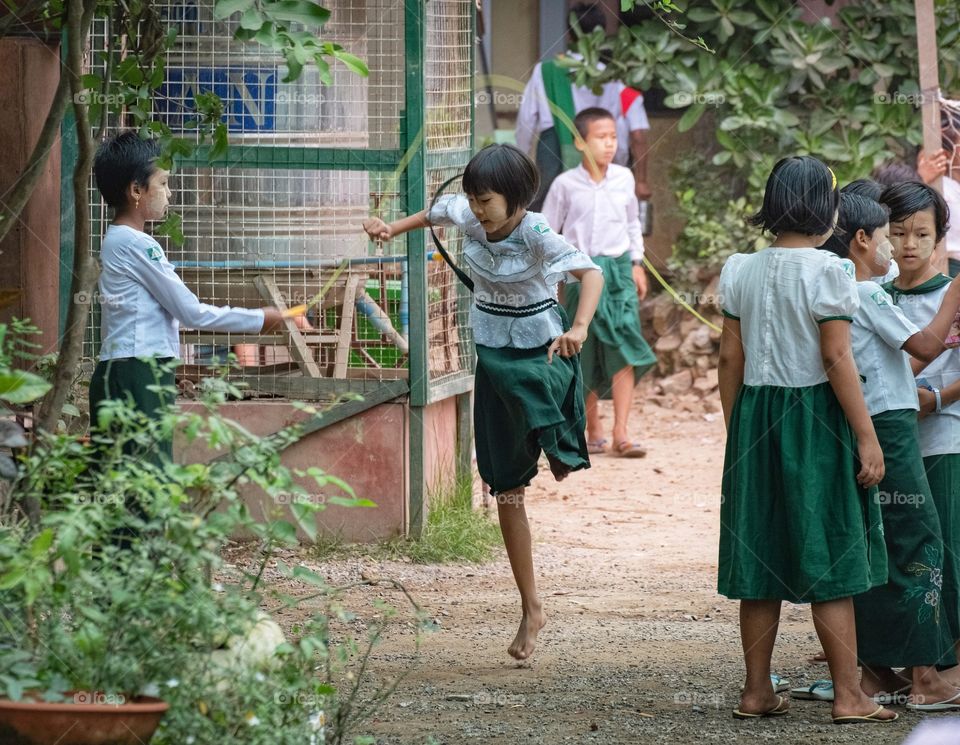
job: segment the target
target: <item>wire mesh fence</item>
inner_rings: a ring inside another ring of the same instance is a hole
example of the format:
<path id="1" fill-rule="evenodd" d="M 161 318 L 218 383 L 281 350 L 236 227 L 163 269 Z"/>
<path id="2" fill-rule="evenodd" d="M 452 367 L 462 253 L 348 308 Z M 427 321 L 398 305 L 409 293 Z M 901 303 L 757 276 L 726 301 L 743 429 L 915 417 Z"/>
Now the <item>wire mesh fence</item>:
<path id="1" fill-rule="evenodd" d="M 164 82 L 154 100 L 153 115 L 187 137 L 197 94 L 210 90 L 222 97 L 231 148 L 223 164 L 190 163 L 173 174 L 171 208 L 181 214 L 186 242 L 181 248 L 161 239 L 161 245 L 185 282 L 205 303 L 251 307 L 301 304 L 326 289 L 323 300 L 303 318 L 271 337 L 182 329 L 180 381 L 188 383 L 205 373 L 205 368 L 233 359 L 251 395 L 275 395 L 277 378 L 291 377 L 378 381 L 408 377 L 411 301 L 428 303 L 429 371 L 432 378 L 469 371 L 471 363 L 463 298 L 452 274 L 444 265 L 428 261 L 428 298 L 411 298 L 405 240 L 372 244 L 361 230 L 362 220 L 373 212 L 390 221 L 406 210 L 398 172 L 339 169 L 318 153 L 426 147 L 430 188 L 467 163 L 472 139 L 472 6 L 470 0 L 432 0 L 424 5 L 426 53 L 424 78 L 427 127 L 422 140 L 402 130 L 406 66 L 404 29 L 408 11 L 399 0 L 336 0 L 324 2 L 332 14 L 321 35 L 366 61 L 371 73 L 365 79 L 334 63 L 332 84 L 323 84 L 317 71 L 306 68 L 295 83 L 282 83 L 287 71 L 281 61 L 256 44 L 234 42 L 235 22 L 213 19 L 213 0 L 171 0 L 159 6 L 161 17 L 178 28 L 177 42 L 167 57 Z M 96 252 L 110 217 L 93 191 L 93 247 Z M 92 313 L 86 355 L 95 358 L 99 344 L 99 312 Z M 107 47 L 107 28 L 102 23 L 93 30 L 91 61 Z"/>

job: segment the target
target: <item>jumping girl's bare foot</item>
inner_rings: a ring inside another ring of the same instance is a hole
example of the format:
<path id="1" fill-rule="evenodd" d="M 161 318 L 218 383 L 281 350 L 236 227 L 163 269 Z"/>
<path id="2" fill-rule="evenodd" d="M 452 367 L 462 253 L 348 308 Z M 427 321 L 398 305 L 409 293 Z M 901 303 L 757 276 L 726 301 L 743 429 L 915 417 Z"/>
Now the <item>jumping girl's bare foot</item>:
<path id="1" fill-rule="evenodd" d="M 524 660 L 530 657 L 535 649 L 538 633 L 546 624 L 546 616 L 541 605 L 524 612 L 516 637 L 508 649 L 508 653 L 513 657 L 519 660 Z"/>
<path id="2" fill-rule="evenodd" d="M 562 481 L 572 472 L 572 467 L 549 455 L 547 457 L 550 467 L 550 469 L 556 481 Z"/>

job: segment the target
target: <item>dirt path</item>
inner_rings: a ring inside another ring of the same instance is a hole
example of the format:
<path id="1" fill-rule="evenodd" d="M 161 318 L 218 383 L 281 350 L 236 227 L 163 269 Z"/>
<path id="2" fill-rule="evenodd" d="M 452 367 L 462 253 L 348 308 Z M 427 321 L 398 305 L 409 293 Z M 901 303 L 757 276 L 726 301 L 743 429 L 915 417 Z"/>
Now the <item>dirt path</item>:
<path id="1" fill-rule="evenodd" d="M 439 629 L 424 639 L 416 666 L 368 730 L 384 745 L 416 743 L 530 743 L 900 743 L 921 717 L 901 709 L 901 722 L 841 728 L 829 723 L 829 705 L 795 701 L 790 715 L 778 720 L 738 722 L 731 718 L 742 675 L 736 604 L 717 595 L 715 588 L 720 476 L 723 454 L 723 426 L 720 414 L 705 414 L 699 403 L 663 408 L 647 403 L 633 428 L 651 446 L 647 459 L 631 461 L 600 455 L 592 468 L 556 485 L 542 472 L 531 491 L 528 509 L 532 519 L 539 584 L 550 617 L 532 661 L 519 665 L 505 654 L 519 619 L 519 603 L 504 554 L 487 566 L 431 566 L 351 560 L 316 565 L 335 581 L 348 581 L 370 571 L 401 580 L 440 623 Z M 817 649 L 808 607 L 785 605 L 774 659 L 775 669 L 798 685 L 826 676 L 826 669 L 806 662 Z M 410 665 L 412 632 L 405 623 L 393 624 L 373 663 L 378 676 L 397 675 Z M 362 613 L 375 597 L 396 598 L 380 590 L 365 587 L 352 593 L 347 605 Z"/>

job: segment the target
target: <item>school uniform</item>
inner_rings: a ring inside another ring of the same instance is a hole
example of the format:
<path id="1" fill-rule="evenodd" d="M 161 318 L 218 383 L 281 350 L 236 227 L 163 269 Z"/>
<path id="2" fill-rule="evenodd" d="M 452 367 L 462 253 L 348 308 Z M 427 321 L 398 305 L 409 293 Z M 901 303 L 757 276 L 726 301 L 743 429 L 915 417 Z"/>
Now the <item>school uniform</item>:
<path id="1" fill-rule="evenodd" d="M 960 401 L 944 407 L 940 413 L 932 413 L 919 421 L 918 425 L 923 462 L 933 499 L 939 515 L 945 547 L 942 596 L 942 601 L 953 639 L 960 639 Z M 934 318 L 948 290 L 950 279 L 940 274 L 909 290 L 901 290 L 890 284 L 883 286 L 907 318 L 917 326 L 925 326 Z M 953 348 L 944 352 L 922 370 L 917 379 L 924 378 L 933 388 L 942 389 L 960 379 L 960 348 Z"/>
<path id="2" fill-rule="evenodd" d="M 590 328 L 590 333 L 581 351 L 581 363 L 586 389 L 605 399 L 612 398 L 613 375 L 626 367 L 633 367 L 634 384 L 656 364 L 656 357 L 642 334 L 637 293 L 632 266 L 643 259 L 644 247 L 632 174 L 629 169 L 612 163 L 600 183 L 593 180 L 582 164 L 561 174 L 553 183 L 544 204 L 543 213 L 552 227 L 588 255 L 603 269 L 605 278 L 604 290 Z M 564 290 L 564 305 L 568 315 L 575 315 L 579 301 L 579 286 L 571 285 Z"/>
<path id="3" fill-rule="evenodd" d="M 723 470 L 718 591 L 729 598 L 805 602 L 823 602 L 855 595 L 887 581 L 887 563 L 878 504 L 857 484 L 856 439 L 828 380 L 821 358 L 819 324 L 834 320 L 850 321 L 859 304 L 856 284 L 837 257 L 814 248 L 767 248 L 757 253 L 731 255 L 722 270 L 719 291 L 724 314 L 739 320 L 745 357 L 744 379 L 730 418 Z"/>
<path id="4" fill-rule="evenodd" d="M 490 241 L 464 195 L 444 195 L 427 212 L 430 224 L 456 226 L 463 234 L 463 255 L 475 284 L 470 319 L 478 358 L 474 394 L 474 420 L 477 461 L 480 476 L 496 494 L 527 485 L 536 474 L 540 451 L 576 470 L 588 467 L 582 385 L 578 358 L 554 355 L 552 363 L 547 363 L 547 350 L 551 342 L 569 327 L 563 309 L 558 305 L 556 286 L 559 282 L 576 283 L 569 271 L 598 268 L 588 257 L 552 230 L 541 214 L 528 212 L 510 235 L 498 241 Z"/>
<path id="5" fill-rule="evenodd" d="M 100 357 L 91 381 L 90 402 L 91 422 L 96 425 L 97 409 L 102 400 L 125 399 L 149 417 L 154 418 L 174 400 L 166 391 L 149 390 L 150 386 L 158 385 L 168 389 L 174 386 L 173 362 L 180 356 L 179 330 L 181 322 L 185 327 L 243 333 L 258 333 L 262 327 L 264 318 L 263 310 L 213 306 L 203 303 L 184 285 L 158 243 L 149 235 L 125 225 L 109 225 L 102 243 L 100 255 L 101 271 L 98 285 L 101 308 L 101 334 Z M 168 457 L 172 457 L 172 441 L 158 443 L 157 450 Z"/>
<path id="6" fill-rule="evenodd" d="M 904 343 L 919 330 L 876 281 L 857 282 L 860 305 L 855 313 L 851 331 L 854 356 L 860 375 L 864 397 L 884 456 L 885 475 L 878 488 L 877 499 L 881 509 L 888 560 L 889 582 L 854 597 L 858 656 L 862 664 L 878 667 L 906 667 L 916 665 L 955 664 L 953 640 L 942 606 L 944 547 L 939 517 L 924 470 L 917 423 L 918 398 L 908 355 L 902 349 Z"/>

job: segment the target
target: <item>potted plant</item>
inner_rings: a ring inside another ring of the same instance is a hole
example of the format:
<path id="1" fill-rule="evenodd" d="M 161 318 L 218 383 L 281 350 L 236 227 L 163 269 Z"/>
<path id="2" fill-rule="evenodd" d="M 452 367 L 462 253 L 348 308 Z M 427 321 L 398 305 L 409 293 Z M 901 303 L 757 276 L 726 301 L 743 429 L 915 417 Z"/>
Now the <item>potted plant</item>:
<path id="1" fill-rule="evenodd" d="M 92 745 L 148 742 L 170 705 L 169 726 L 156 737 L 180 745 L 198 731 L 209 730 L 209 738 L 233 737 L 235 742 L 294 743 L 316 742 L 327 712 L 337 709 L 328 660 L 331 648 L 325 613 L 319 612 L 288 642 L 260 608 L 268 595 L 259 583 L 278 546 L 297 544 L 297 525 L 309 535 L 316 535 L 315 512 L 325 505 L 304 497 L 289 505 L 291 519 L 252 520 L 237 488 L 252 480 L 269 496 L 307 495 L 297 477 L 343 492 L 325 502 L 369 506 L 373 503 L 354 498 L 348 486 L 316 469 L 295 473 L 280 463 L 280 450 L 299 436 L 295 426 L 268 438 L 258 438 L 216 412 L 219 402 L 240 392 L 219 378 L 200 386 L 205 412 L 184 413 L 172 408 L 161 420 L 149 420 L 120 400 L 100 408 L 97 433 L 88 439 L 64 432 L 39 436 L 27 449 L 23 430 L 7 424 L 6 440 L 15 449 L 0 463 L 12 477 L 0 510 L 0 742 L 23 745 Z M 158 464 L 148 456 L 154 442 L 173 433 L 225 452 L 207 464 Z M 256 537 L 261 546 L 257 562 L 228 576 L 219 552 L 240 530 Z M 327 590 L 323 578 L 302 567 L 284 568 L 294 580 Z M 41 505 L 39 521 L 29 521 L 21 504 L 31 498 Z M 0 354 L 0 387 L 11 372 L 10 355 Z"/>

